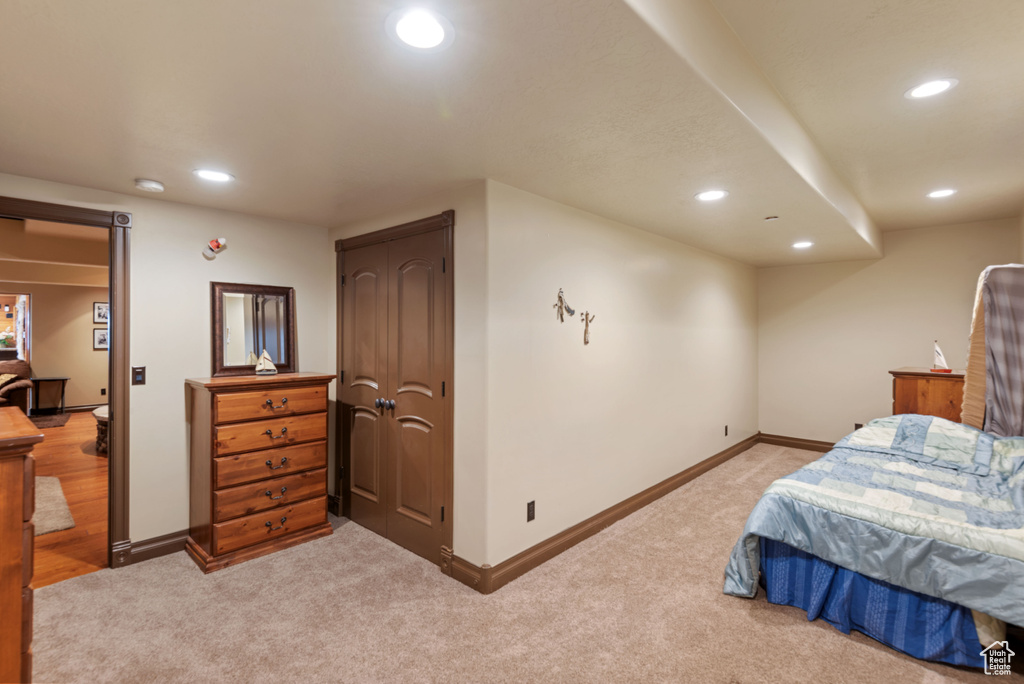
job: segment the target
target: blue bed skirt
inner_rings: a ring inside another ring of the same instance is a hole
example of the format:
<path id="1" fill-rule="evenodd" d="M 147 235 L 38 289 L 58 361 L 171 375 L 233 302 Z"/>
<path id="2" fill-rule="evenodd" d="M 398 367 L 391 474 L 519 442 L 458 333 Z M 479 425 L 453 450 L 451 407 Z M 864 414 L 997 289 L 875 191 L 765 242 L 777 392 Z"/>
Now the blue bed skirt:
<path id="1" fill-rule="evenodd" d="M 857 630 L 895 649 L 921 659 L 963 666 L 984 667 L 980 645 L 971 609 L 866 577 L 779 542 L 761 537 L 760 583 L 765 588 L 768 602 L 798 607 L 806 611 L 809 620 L 821 618 L 844 633 Z"/>

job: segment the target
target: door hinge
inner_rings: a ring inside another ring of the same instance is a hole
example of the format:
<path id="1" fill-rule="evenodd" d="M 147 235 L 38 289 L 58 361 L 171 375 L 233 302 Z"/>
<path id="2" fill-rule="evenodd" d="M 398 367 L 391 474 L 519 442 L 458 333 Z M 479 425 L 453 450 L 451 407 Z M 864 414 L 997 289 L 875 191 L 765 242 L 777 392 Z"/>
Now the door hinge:
<path id="1" fill-rule="evenodd" d="M 339 479 L 342 480 L 345 478 L 345 469 L 344 467 L 340 467 L 339 472 Z"/>
<path id="2" fill-rule="evenodd" d="M 344 377 L 345 371 L 341 369 L 339 376 L 339 384 L 343 384 L 344 382 Z"/>
<path id="3" fill-rule="evenodd" d="M 446 258 L 443 257 L 442 260 L 442 271 L 443 273 L 446 272 Z"/>
<path id="4" fill-rule="evenodd" d="M 441 508 L 441 522 L 443 523 L 445 520 L 445 508 L 443 505 Z"/>
<path id="5" fill-rule="evenodd" d="M 345 285 L 345 276 L 344 273 L 341 277 L 340 283 L 343 288 Z"/>
<path id="6" fill-rule="evenodd" d="M 445 397 L 446 393 L 446 385 L 444 381 L 442 383 L 442 397 Z"/>

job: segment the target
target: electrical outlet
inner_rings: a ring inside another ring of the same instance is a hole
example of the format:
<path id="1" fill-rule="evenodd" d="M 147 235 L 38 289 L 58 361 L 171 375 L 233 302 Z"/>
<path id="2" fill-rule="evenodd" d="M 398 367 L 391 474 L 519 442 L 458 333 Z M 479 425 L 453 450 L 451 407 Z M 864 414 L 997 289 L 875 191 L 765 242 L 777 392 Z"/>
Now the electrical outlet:
<path id="1" fill-rule="evenodd" d="M 724 432 L 724 436 L 728 437 L 728 425 L 725 425 Z"/>
<path id="2" fill-rule="evenodd" d="M 106 388 L 101 388 L 100 392 L 101 396 L 105 396 L 106 394 Z"/>
<path id="3" fill-rule="evenodd" d="M 535 518 L 535 501 L 531 501 L 527 503 L 527 522 L 533 521 Z"/>

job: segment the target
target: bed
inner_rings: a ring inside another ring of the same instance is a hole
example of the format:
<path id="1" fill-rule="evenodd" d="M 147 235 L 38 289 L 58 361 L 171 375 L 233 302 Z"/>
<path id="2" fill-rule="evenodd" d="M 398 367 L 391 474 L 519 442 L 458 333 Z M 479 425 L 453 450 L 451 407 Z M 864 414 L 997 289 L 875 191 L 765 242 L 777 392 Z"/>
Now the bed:
<path id="1" fill-rule="evenodd" d="M 803 607 L 811 620 L 820 616 L 846 633 L 853 628 L 913 656 L 958 665 L 982 667 L 981 648 L 1003 638 L 1006 623 L 1024 626 L 1024 437 L 1001 438 L 969 426 L 938 418 L 909 414 L 876 419 L 844 438 L 820 459 L 773 483 L 755 506 L 733 550 L 725 574 L 725 593 L 752 598 L 763 585 L 770 601 Z"/>

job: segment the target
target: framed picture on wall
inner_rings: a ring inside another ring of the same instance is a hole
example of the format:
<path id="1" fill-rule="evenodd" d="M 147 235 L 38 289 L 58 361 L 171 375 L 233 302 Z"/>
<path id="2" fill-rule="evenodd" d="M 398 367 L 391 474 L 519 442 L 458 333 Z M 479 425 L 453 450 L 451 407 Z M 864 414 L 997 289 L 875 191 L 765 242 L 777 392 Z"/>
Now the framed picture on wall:
<path id="1" fill-rule="evenodd" d="M 93 305 L 93 323 L 104 324 L 108 323 L 109 319 L 109 303 L 105 302 L 95 302 Z"/>
<path id="2" fill-rule="evenodd" d="M 109 350 L 109 330 L 105 328 L 101 329 L 93 329 L 93 350 Z"/>

